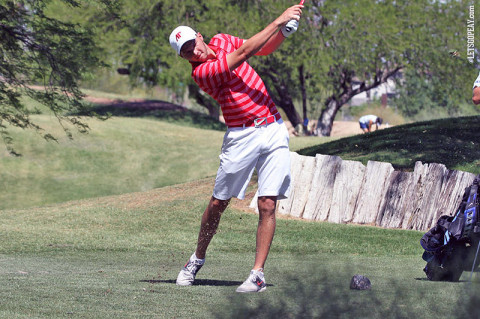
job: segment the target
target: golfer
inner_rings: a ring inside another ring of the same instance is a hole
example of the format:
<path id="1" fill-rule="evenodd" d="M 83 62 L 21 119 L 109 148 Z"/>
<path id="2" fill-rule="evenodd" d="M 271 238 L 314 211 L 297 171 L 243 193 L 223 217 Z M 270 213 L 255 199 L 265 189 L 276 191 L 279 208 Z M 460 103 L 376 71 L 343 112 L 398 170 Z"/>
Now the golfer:
<path id="1" fill-rule="evenodd" d="M 211 199 L 202 217 L 196 250 L 177 276 L 177 285 L 186 286 L 192 285 L 196 275 L 204 263 L 207 248 L 216 231 L 222 214 L 227 207 L 232 196 L 244 200 L 245 191 L 255 168 L 258 175 L 258 198 L 259 220 L 256 238 L 256 253 L 253 267 L 246 281 L 237 288 L 236 292 L 260 292 L 266 289 L 264 267 L 274 235 L 276 224 L 275 212 L 277 200 L 287 198 L 290 188 L 290 164 L 289 137 L 287 129 L 261 78 L 246 61 L 253 55 L 267 55 L 275 51 L 289 35 L 296 31 L 302 11 L 303 5 L 296 5 L 287 9 L 276 19 L 261 31 L 252 37 L 248 41 L 228 34 L 216 34 L 207 45 L 201 34 L 186 26 L 179 26 L 170 35 L 170 44 L 179 55 L 190 62 L 192 66 L 192 77 L 202 90 L 209 94 L 220 104 L 227 127 L 221 150 L 220 162 Z"/>
<path id="2" fill-rule="evenodd" d="M 473 88 L 473 95 L 472 99 L 473 103 L 477 105 L 480 104 L 480 72 L 477 78 L 474 83 Z"/>
<path id="3" fill-rule="evenodd" d="M 366 116 L 362 116 L 359 120 L 360 127 L 364 133 L 371 132 L 371 128 L 374 123 L 376 126 L 376 130 L 378 130 L 379 126 L 383 123 L 383 119 L 374 115 L 364 115 Z"/>

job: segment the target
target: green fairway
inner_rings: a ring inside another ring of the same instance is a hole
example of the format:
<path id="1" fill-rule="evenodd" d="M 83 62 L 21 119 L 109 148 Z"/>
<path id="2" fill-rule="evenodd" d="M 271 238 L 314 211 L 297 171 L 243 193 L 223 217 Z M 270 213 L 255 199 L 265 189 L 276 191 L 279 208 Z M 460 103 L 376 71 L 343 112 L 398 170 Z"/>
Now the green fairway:
<path id="1" fill-rule="evenodd" d="M 318 316 L 334 309 L 333 317 L 352 318 L 383 318 L 406 314 L 424 318 L 453 318 L 450 305 L 456 304 L 459 296 L 466 293 L 467 283 L 433 283 L 425 280 L 419 242 L 422 233 L 414 231 L 388 230 L 363 226 L 341 225 L 286 219 L 279 220 L 276 235 L 266 267 L 267 291 L 259 295 L 239 296 L 234 290 L 246 277 L 253 264 L 257 216 L 237 210 L 235 200 L 222 218 L 219 230 L 210 247 L 206 264 L 198 275 L 198 282 L 192 287 L 177 287 L 174 283 L 178 272 L 194 249 L 201 215 L 211 193 L 213 179 L 209 179 L 142 192 L 67 203 L 25 210 L 3 210 L 0 229 L 0 317 L 11 318 L 207 318 L 248 317 L 251 310 L 261 318 L 278 318 L 277 311 L 284 311 L 292 317 L 299 317 L 303 310 L 307 317 Z M 354 274 L 364 274 L 372 280 L 372 291 L 351 291 L 348 284 Z M 463 281 L 470 274 L 463 274 Z"/>

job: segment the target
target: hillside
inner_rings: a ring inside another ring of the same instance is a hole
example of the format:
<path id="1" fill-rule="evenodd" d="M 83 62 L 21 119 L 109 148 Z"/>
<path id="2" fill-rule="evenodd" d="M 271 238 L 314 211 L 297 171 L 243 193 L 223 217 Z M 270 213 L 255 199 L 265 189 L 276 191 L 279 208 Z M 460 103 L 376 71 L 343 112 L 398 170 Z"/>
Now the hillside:
<path id="1" fill-rule="evenodd" d="M 366 134 L 357 135 L 302 149 L 298 152 L 303 155 L 314 156 L 318 153 L 329 155 L 337 155 L 346 160 L 360 161 L 365 164 L 369 160 L 373 160 L 391 163 L 396 169 L 409 170 L 413 169 L 416 161 L 420 161 L 424 163 L 440 163 L 446 165 L 450 169 L 465 171 L 480 175 L 480 115 L 471 117 L 462 117 L 420 122 L 396 126 Z"/>
<path id="2" fill-rule="evenodd" d="M 16 143 L 16 148 L 23 156 L 14 158 L 5 151 L 0 154 L 0 188 L 5 189 L 0 194 L 0 209 L 32 207 L 70 200 L 141 191 L 194 180 L 214 175 L 218 167 L 218 154 L 223 136 L 223 132 L 188 127 L 151 119 L 115 117 L 105 121 L 91 119 L 87 121 L 91 129 L 89 134 L 74 134 L 73 140 L 68 139 L 54 120 L 45 115 L 35 115 L 34 120 L 47 130 L 59 138 L 58 143 L 45 141 L 37 133 L 26 130 L 12 130 L 12 135 Z"/>

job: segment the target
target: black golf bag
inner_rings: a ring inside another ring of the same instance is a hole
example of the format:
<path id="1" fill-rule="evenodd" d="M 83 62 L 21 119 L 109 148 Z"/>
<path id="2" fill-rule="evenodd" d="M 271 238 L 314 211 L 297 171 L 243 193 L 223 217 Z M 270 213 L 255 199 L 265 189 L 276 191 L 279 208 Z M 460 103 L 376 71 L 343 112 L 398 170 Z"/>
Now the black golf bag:
<path id="1" fill-rule="evenodd" d="M 438 281 L 458 281 L 463 271 L 469 271 L 478 267 L 480 262 L 477 256 L 477 250 L 480 240 L 479 194 L 480 174 L 475 179 L 471 186 L 466 188 L 462 200 L 457 211 L 453 216 L 445 215 L 440 217 L 437 222 L 436 226 L 429 230 L 422 238 L 420 242 L 425 251 L 421 257 L 427 262 L 424 270 L 429 280 Z"/>

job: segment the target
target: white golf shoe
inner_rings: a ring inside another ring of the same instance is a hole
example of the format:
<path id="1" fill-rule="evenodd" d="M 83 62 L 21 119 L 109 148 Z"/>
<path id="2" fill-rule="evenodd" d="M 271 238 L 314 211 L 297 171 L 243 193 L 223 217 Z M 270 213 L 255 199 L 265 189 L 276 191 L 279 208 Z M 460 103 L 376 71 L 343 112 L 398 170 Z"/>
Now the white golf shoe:
<path id="1" fill-rule="evenodd" d="M 258 292 L 262 292 L 266 290 L 266 284 L 263 271 L 251 270 L 250 274 L 246 281 L 236 289 L 236 292 L 243 293 Z"/>
<path id="2" fill-rule="evenodd" d="M 197 259 L 194 253 L 179 273 L 177 277 L 176 284 L 180 286 L 189 286 L 193 285 L 194 280 L 197 273 L 200 270 L 203 265 L 205 261 L 205 259 Z"/>

